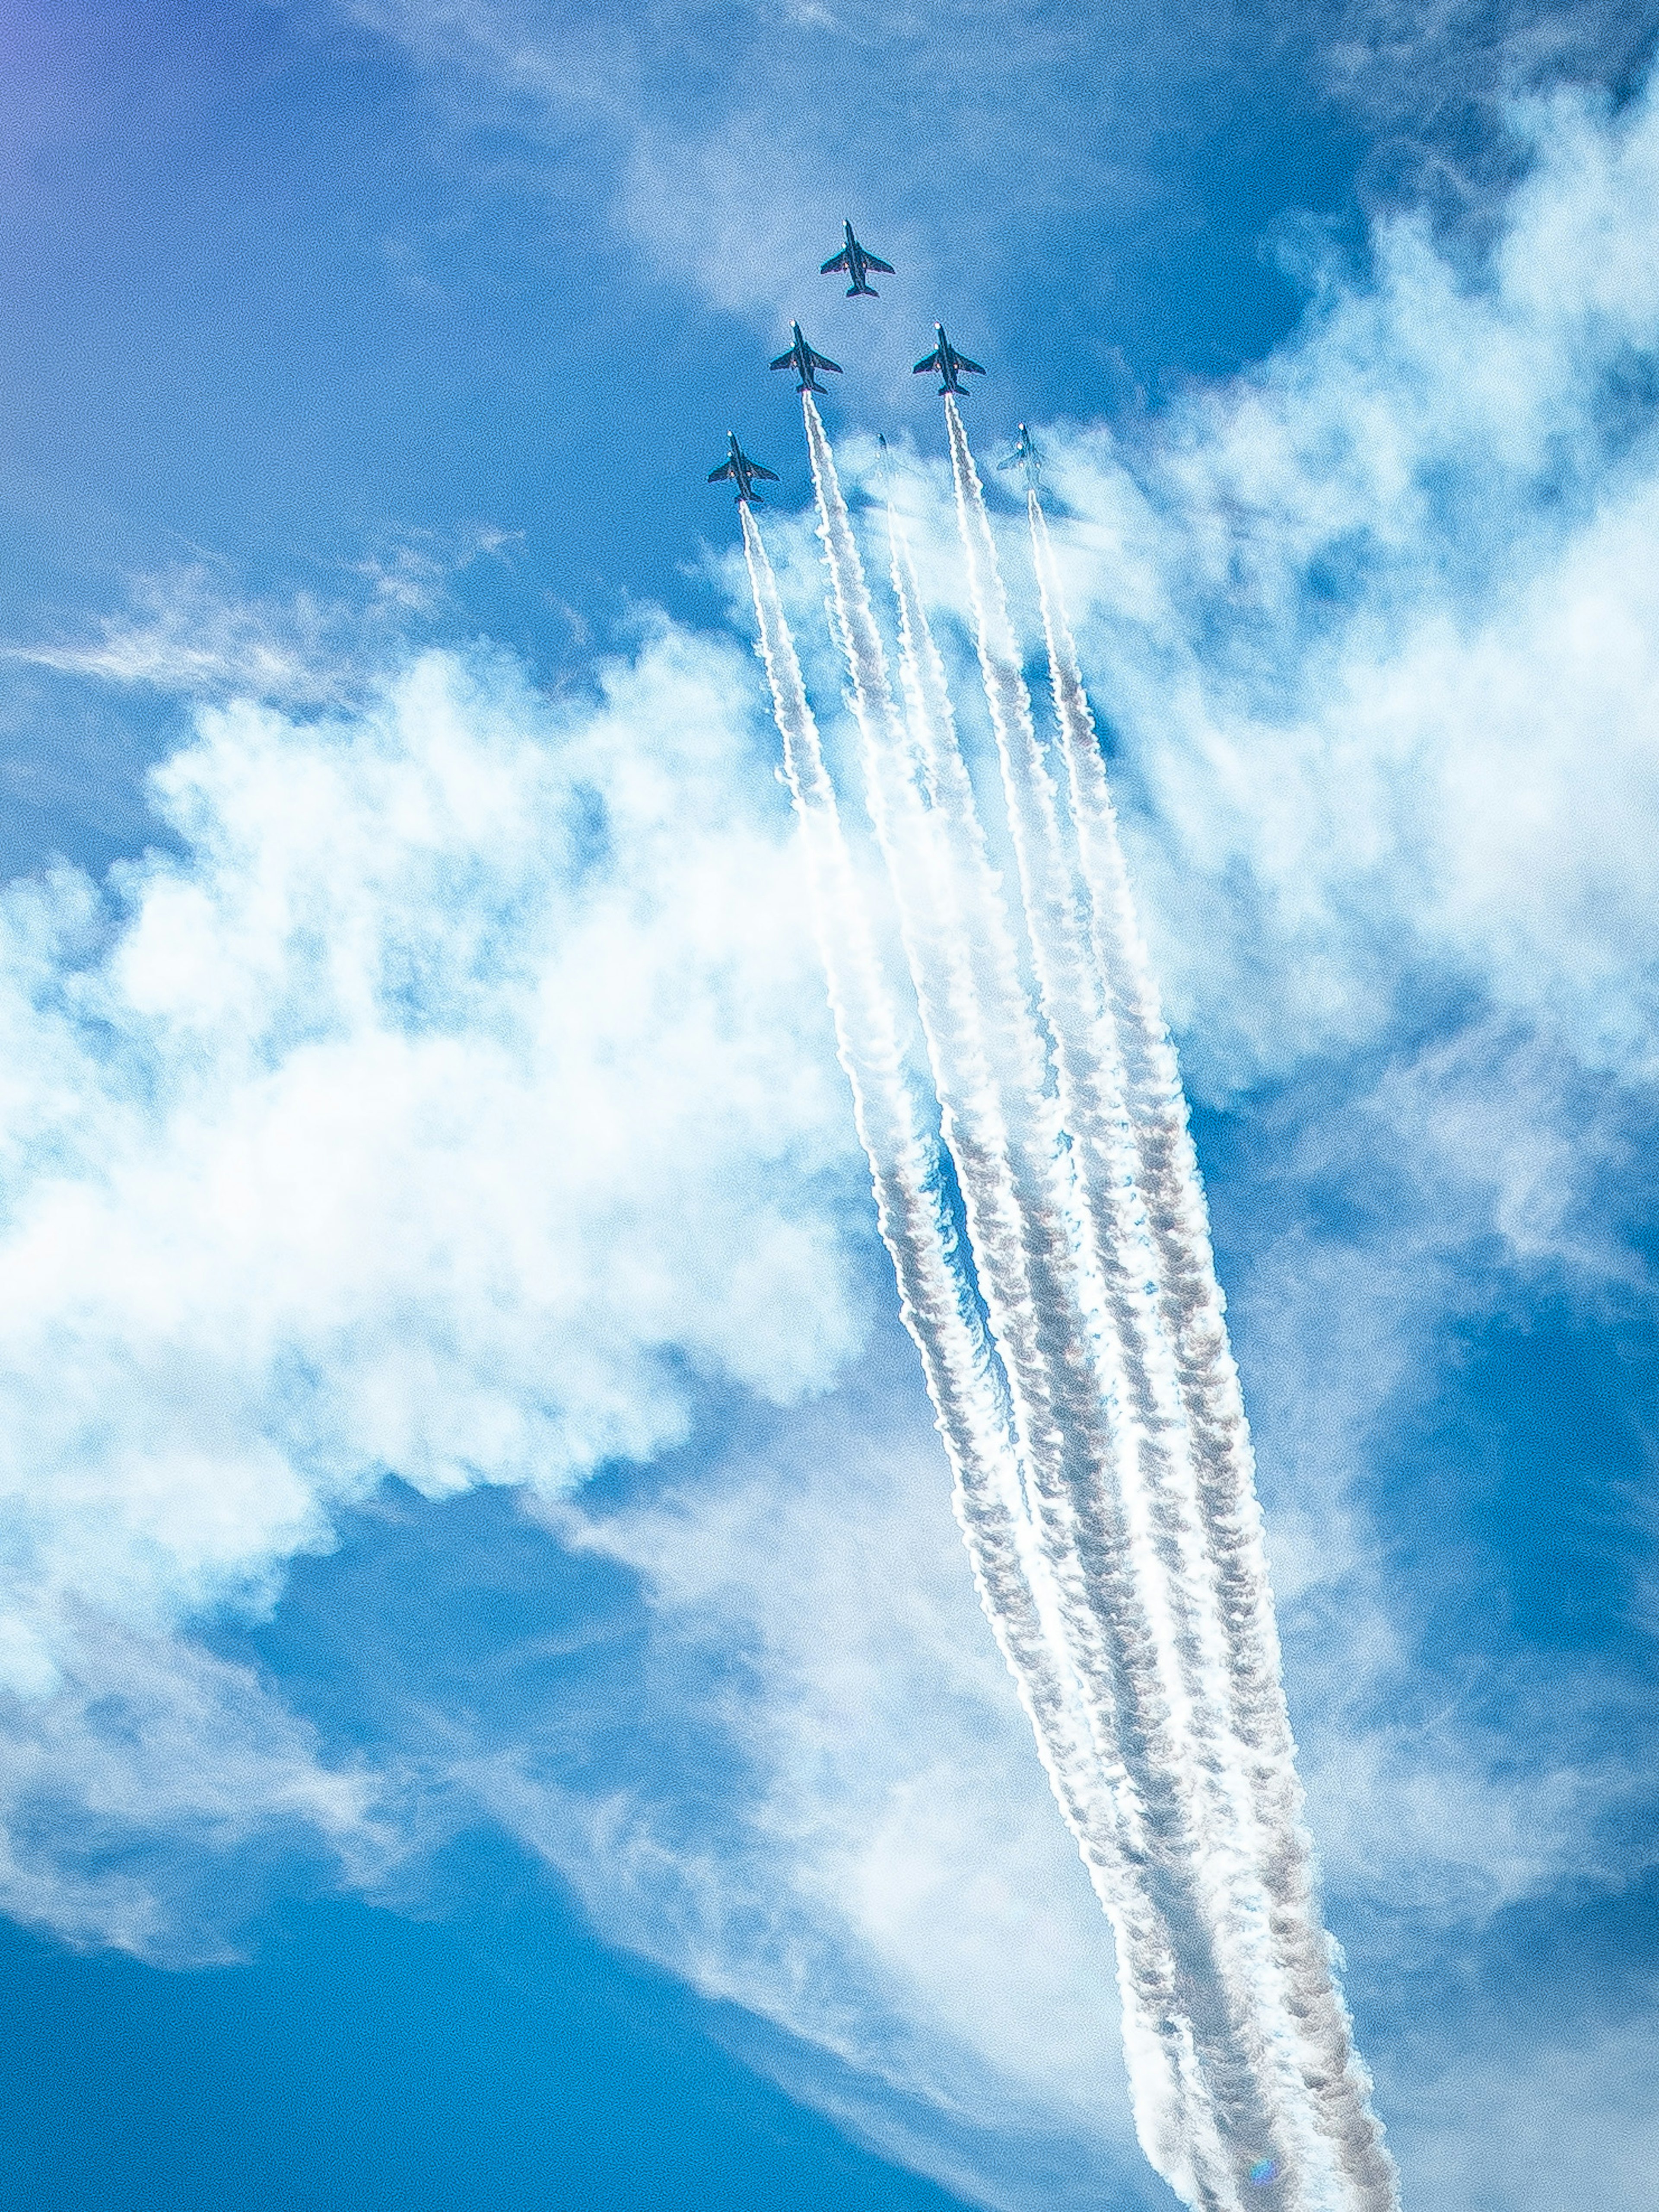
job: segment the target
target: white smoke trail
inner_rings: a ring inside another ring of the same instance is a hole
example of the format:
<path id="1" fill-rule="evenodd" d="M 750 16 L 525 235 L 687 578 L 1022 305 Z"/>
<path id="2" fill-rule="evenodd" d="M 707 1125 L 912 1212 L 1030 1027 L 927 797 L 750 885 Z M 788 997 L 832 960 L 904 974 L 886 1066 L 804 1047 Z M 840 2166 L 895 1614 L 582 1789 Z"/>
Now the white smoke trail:
<path id="1" fill-rule="evenodd" d="M 963 917 L 952 891 L 946 851 L 933 835 L 908 760 L 907 734 L 892 701 L 884 653 L 828 444 L 810 397 L 805 406 L 837 623 L 853 676 L 872 817 L 890 869 L 937 1084 L 983 1288 L 1009 1376 L 1020 1443 L 1054 1455 L 1032 1267 L 1052 1278 L 1055 1263 L 1052 1206 L 1018 1186 L 1008 1131 L 993 1103 L 980 1011 L 963 960 Z M 1086 1715 L 1098 1716 L 1111 1659 L 1079 1572 L 1075 1543 L 1055 1534 L 1051 1513 L 1036 1547 L 1025 1523 L 1027 1574 L 1059 1672 L 1073 1677 L 1079 1642 L 1092 1684 L 1085 1706 L 1084 1743 L 1050 1747 L 1063 1804 L 1112 1921 L 1121 1961 L 1127 2049 L 1158 2161 L 1193 2182 L 1194 2147 L 1214 2134 L 1199 2110 L 1204 2095 L 1174 1996 L 1174 1964 L 1157 1914 L 1128 1872 L 1146 1846 L 1137 1832 L 1126 1856 L 1118 1827 L 1134 1801 L 1124 1798 L 1122 1767 L 1109 1743 L 1104 1767 Z M 1202 2163 L 1222 2166 L 1218 2146 Z"/>
<path id="2" fill-rule="evenodd" d="M 955 1251 L 937 1160 L 906 1084 L 894 1020 L 770 568 L 748 508 L 742 516 L 762 641 L 812 879 L 838 1036 L 902 1297 L 956 1473 L 957 1504 L 981 1592 L 1117 1939 L 1138 2129 L 1149 2155 L 1189 2203 L 1218 2211 L 1382 2212 L 1395 2195 L 1314 1905 L 1249 1455 L 1180 1087 L 1135 927 L 1103 769 L 1035 499 L 1031 523 L 1072 807 L 1064 811 L 1036 736 L 978 480 L 954 401 L 946 409 L 981 662 L 1001 766 L 1042 1009 L 1054 1047 L 1056 1098 L 955 734 L 948 690 L 905 550 L 893 538 L 908 727 L 900 714 L 829 444 L 810 394 L 804 403 L 836 629 L 847 654 L 872 818 L 889 870 L 1000 1370 Z"/>
<path id="3" fill-rule="evenodd" d="M 1059 592 L 1045 517 L 1035 489 L 1028 494 L 1029 520 L 1057 717 L 1098 969 L 1105 979 L 1135 1143 L 1134 1177 L 1143 1201 L 1156 1260 L 1160 1315 L 1170 1342 L 1225 1646 L 1231 1722 L 1248 1759 L 1273 1940 L 1304 2045 L 1303 2069 L 1358 2206 L 1384 2212 L 1398 2203 L 1397 2179 L 1369 2102 L 1370 2081 L 1352 2047 L 1350 2020 L 1331 1972 L 1328 1945 L 1318 1917 L 1270 1590 L 1248 1425 L 1214 1266 L 1206 1208 L 1180 1077 L 1134 909 L 1101 748 Z"/>
<path id="4" fill-rule="evenodd" d="M 981 1326 L 954 1254 L 954 1236 L 930 1148 L 904 1079 L 897 1036 L 776 582 L 753 517 L 744 504 L 741 519 L 762 647 L 784 750 L 785 770 L 802 837 L 841 1059 L 851 1085 L 859 1133 L 871 1166 L 880 1230 L 896 1270 L 904 1322 L 916 1345 L 955 1480 L 955 1504 L 983 1606 L 1025 1705 L 1052 1786 L 1097 1884 L 1106 1893 L 1121 1882 L 1126 1857 L 1111 1793 L 1103 1782 L 1073 1680 L 1042 1616 L 1045 1608 L 1034 1591 L 1022 1472 Z M 1148 2099 L 1175 2106 L 1177 2085 L 1146 2081 Z"/>
<path id="5" fill-rule="evenodd" d="M 1118 1933 L 1131 2034 L 1154 2033 L 1164 2048 L 1161 2069 L 1132 2047 L 1132 2070 L 1176 2087 L 1137 2108 L 1147 2151 L 1164 2172 L 1177 2171 L 1200 2203 L 1233 2203 L 1237 2176 L 1282 2149 L 1218 1993 L 1210 1919 L 1194 1890 L 1180 1742 L 1175 1735 L 1122 1506 L 1115 1382 L 1090 1306 L 1072 1227 L 1069 1153 L 1042 1080 L 1041 1054 L 1011 958 L 982 957 L 972 978 L 961 952 L 964 937 L 985 944 L 984 911 L 963 913 L 936 836 L 950 810 L 925 811 L 913 776 L 859 557 L 822 424 L 809 398 L 805 415 L 838 629 L 848 654 L 873 816 L 890 871 L 992 1328 L 1006 1372 L 1044 1559 L 1054 1577 L 1060 1639 L 1086 1686 L 1101 1762 L 1115 1786 L 1135 1868 L 1115 1893 L 1102 1891 Z M 986 1029 L 1014 1048 L 999 1085 L 986 1066 Z M 968 788 L 958 757 L 954 782 Z"/>
<path id="6" fill-rule="evenodd" d="M 955 399 L 946 397 L 947 427 L 981 672 L 997 746 L 1042 1007 L 1054 1039 L 1060 1105 L 1084 1195 L 1088 1251 L 1104 1287 L 1105 1316 L 1129 1399 L 1133 1456 L 1120 1465 L 1135 1582 L 1149 1630 L 1147 1706 L 1159 1714 L 1182 1826 L 1170 1839 L 1170 1861 L 1184 1863 L 1205 1938 L 1193 1978 L 1209 1965 L 1223 2012 L 1206 2055 L 1231 2106 L 1242 2172 L 1277 2171 L 1273 2190 L 1283 2203 L 1346 2205 L 1352 2201 L 1314 2112 L 1293 1991 L 1272 1936 L 1270 1899 L 1259 1864 L 1249 1760 L 1231 1725 L 1227 1641 L 1208 1560 L 1178 1381 L 1159 1324 L 1148 1225 L 1138 1204 L 1123 1074 L 1106 1012 L 1098 963 L 1090 957 L 1085 894 L 1055 787 L 1038 743 L 979 480 Z M 1260 2156 L 1263 2126 L 1272 2130 L 1272 2155 Z"/>

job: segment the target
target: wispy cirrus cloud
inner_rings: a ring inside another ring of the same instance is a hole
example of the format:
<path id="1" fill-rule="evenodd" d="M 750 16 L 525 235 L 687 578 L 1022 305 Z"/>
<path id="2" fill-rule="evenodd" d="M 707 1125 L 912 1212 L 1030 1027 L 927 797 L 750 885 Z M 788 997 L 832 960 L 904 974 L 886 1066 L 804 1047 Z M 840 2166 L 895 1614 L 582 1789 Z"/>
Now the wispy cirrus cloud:
<path id="1" fill-rule="evenodd" d="M 260 599 L 236 592 L 214 566 L 203 561 L 132 580 L 127 608 L 100 621 L 94 637 L 0 644 L 0 661 L 193 699 L 247 696 L 302 708 L 361 702 L 417 645 L 420 622 L 434 623 L 453 611 L 452 579 L 480 559 L 508 557 L 520 534 L 480 524 L 446 541 L 433 535 L 410 532 L 354 562 L 337 590 Z"/>

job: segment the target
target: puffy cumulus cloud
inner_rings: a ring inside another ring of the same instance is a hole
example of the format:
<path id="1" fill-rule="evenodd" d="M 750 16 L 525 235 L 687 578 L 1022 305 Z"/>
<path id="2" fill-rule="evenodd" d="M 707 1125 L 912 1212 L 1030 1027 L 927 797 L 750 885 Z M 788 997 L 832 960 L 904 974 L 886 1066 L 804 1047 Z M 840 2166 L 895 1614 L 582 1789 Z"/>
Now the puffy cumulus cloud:
<path id="1" fill-rule="evenodd" d="M 1374 280 L 1360 289 L 1331 281 L 1296 343 L 1230 386 L 1194 394 L 1133 453 L 1098 436 L 1055 440 L 1054 477 L 1083 521 L 1066 534 L 1066 585 L 1138 798 L 1137 856 L 1194 1070 L 1221 1090 L 1395 1031 L 1417 1012 L 1401 988 L 1463 988 L 1563 1036 L 1587 1060 L 1648 1079 L 1658 957 L 1651 842 L 1643 833 L 1659 794 L 1659 731 L 1655 723 L 1659 455 L 1648 419 L 1659 340 L 1651 208 L 1659 171 L 1659 117 L 1651 95 L 1616 118 L 1576 97 L 1525 110 L 1533 162 L 1490 258 L 1473 275 L 1443 260 L 1416 221 L 1390 222 L 1376 237 Z"/>
<path id="2" fill-rule="evenodd" d="M 118 869 L 103 888 L 72 871 L 12 885 L 0 909 L 0 1400 L 5 1632 L 0 1673 L 26 1765 L 57 1698 L 83 1729 L 99 1699 L 77 1697 L 90 1622 L 156 1639 L 217 1608 L 268 1603 L 292 1554 L 331 1542 L 331 1514 L 394 1471 L 431 1496 L 482 1481 L 561 1491 L 610 1458 L 647 1457 L 681 1436 L 702 1394 L 726 1387 L 783 1400 L 825 1384 L 861 1329 L 838 1220 L 850 1191 L 848 1121 L 776 791 L 751 724 L 752 678 L 735 650 L 659 629 L 580 702 L 550 705 L 505 661 L 422 659 L 358 714 L 304 723 L 246 703 L 202 714 L 197 738 L 155 774 L 155 799 L 180 848 Z"/>

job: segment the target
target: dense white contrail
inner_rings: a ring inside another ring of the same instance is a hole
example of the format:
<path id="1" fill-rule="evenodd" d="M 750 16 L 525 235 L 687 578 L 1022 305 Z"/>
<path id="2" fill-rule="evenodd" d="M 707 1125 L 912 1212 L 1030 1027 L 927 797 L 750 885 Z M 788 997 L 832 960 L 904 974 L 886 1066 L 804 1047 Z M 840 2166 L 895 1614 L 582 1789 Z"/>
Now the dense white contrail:
<path id="1" fill-rule="evenodd" d="M 1092 1395 L 1086 1362 L 1044 1340 L 1066 1326 L 1071 1250 L 1057 1186 L 1065 1158 L 1056 1127 L 1033 1160 L 1033 1133 L 1044 1112 L 1040 1054 L 1030 1038 L 1013 1082 L 994 1083 L 988 1062 L 987 1021 L 963 951 L 979 933 L 969 927 L 939 823 L 923 804 L 829 444 L 810 395 L 804 403 L 837 629 L 848 658 L 872 815 L 890 872 L 982 1291 L 1009 1386 L 1015 1431 L 1038 1510 L 1030 1524 L 1031 1581 L 1049 1600 L 1039 1607 L 1060 1664 L 1079 1681 L 1092 1754 L 1085 1774 L 1073 1761 L 1066 1770 L 1070 1812 L 1113 1923 L 1120 1950 L 1128 2047 L 1158 2161 L 1175 2165 L 1203 2201 L 1216 2201 L 1208 2169 L 1226 2170 L 1178 1993 L 1167 1922 L 1134 1871 L 1157 1848 L 1147 1840 L 1144 1793 L 1125 1771 L 1123 1732 L 1115 1724 L 1128 1638 L 1100 1617 L 1071 1505 L 1080 1454 L 1110 1440 L 1109 1409 Z M 995 1044 L 1006 1051 L 1018 1025 L 994 1004 Z M 1119 1561 L 1119 1611 L 1128 1615 L 1133 1599 Z M 1101 1848 L 1127 1822 L 1129 1848 Z M 1010 952 L 1004 985 L 1018 990 Z M 1146 1758 L 1132 1741 L 1128 1754 L 1139 1770 Z M 1080 1413 L 1064 1402 L 1087 1396 Z"/>
<path id="2" fill-rule="evenodd" d="M 841 1059 L 852 1088 L 857 1127 L 871 1167 L 880 1230 L 895 1267 L 904 1322 L 915 1344 L 955 1479 L 955 1502 L 982 1602 L 1025 1705 L 1053 1789 L 1117 1927 L 1124 1913 L 1119 1896 L 1127 1861 L 1114 1795 L 1098 1765 L 1086 1710 L 1053 1626 L 1053 1583 L 1032 1545 L 1017 1449 L 981 1322 L 954 1252 L 954 1234 L 930 1145 L 904 1078 L 896 1030 L 775 580 L 753 517 L 744 504 L 742 526 L 761 641 L 783 747 L 785 770 L 801 836 Z M 1139 2023 L 1167 2006 L 1170 1970 L 1144 1990 L 1157 1941 L 1156 1925 L 1141 1936 L 1139 1978 L 1126 1975 L 1125 2005 L 1131 2069 L 1183 2183 L 1191 2180 L 1181 2120 L 1190 2085 L 1164 2066 L 1163 2050 Z"/>
<path id="3" fill-rule="evenodd" d="M 1111 1344 L 1130 1412 L 1115 1469 L 1148 1648 L 1137 1671 L 1146 1711 L 1160 1734 L 1168 1875 L 1188 1891 L 1196 1921 L 1189 1979 L 1195 2029 L 1241 2172 L 1274 2171 L 1255 2201 L 1309 2205 L 1328 2197 L 1328 2148 L 1309 2124 L 1305 2089 L 1290 2052 L 1297 2028 L 1270 1937 L 1266 1892 L 1249 1844 L 1249 1783 L 1228 1725 L 1225 1644 L 1205 1553 L 1176 1376 L 1158 1321 L 1149 1230 L 1137 1200 L 1123 1078 L 1087 933 L 1086 902 L 1059 794 L 1038 742 L 980 483 L 956 402 L 946 397 L 947 428 L 981 669 L 999 757 L 1035 970 L 1054 1042 L 1059 1103 L 1082 1194 L 1085 1252 L 1102 1286 L 1102 1330 Z"/>
<path id="4" fill-rule="evenodd" d="M 810 393 L 803 403 L 836 634 L 846 656 L 871 816 L 890 878 L 971 1249 L 972 1280 L 959 1253 L 938 1153 L 906 1079 L 897 1025 L 772 573 L 749 507 L 742 516 L 757 616 L 811 883 L 837 1032 L 902 1300 L 956 1475 L 956 1504 L 982 1599 L 1028 1711 L 1049 1777 L 1115 1931 L 1137 2129 L 1152 2161 L 1200 2212 L 1388 2212 L 1397 2198 L 1316 1910 L 1246 1429 L 1181 1086 L 1135 921 L 1103 763 L 1035 493 L 1030 515 L 1066 789 L 1063 797 L 1037 736 L 980 483 L 954 398 L 945 407 L 979 660 L 1001 770 L 1037 1004 L 1034 1006 L 956 732 L 949 687 L 903 537 L 889 513 L 904 704 L 901 709 L 829 443 Z"/>
<path id="5" fill-rule="evenodd" d="M 1097 1747 L 1132 1839 L 1131 1875 L 1115 1904 L 1127 1993 L 1146 1985 L 1149 2030 L 1164 2043 L 1164 2077 L 1181 2085 L 1170 2134 L 1146 2114 L 1148 2153 L 1166 2172 L 1177 2156 L 1200 2202 L 1231 2203 L 1237 2176 L 1251 2169 L 1288 2172 L 1287 2148 L 1249 2047 L 1248 2007 L 1231 2005 L 1191 1805 L 1193 1770 L 1160 1653 L 1154 1590 L 1124 1464 L 1139 1450 L 1101 1308 L 1108 1302 L 1078 1234 L 1073 1152 L 1043 1078 L 1041 1050 L 1011 957 L 997 943 L 995 901 L 966 905 L 956 894 L 962 882 L 935 854 L 973 806 L 965 772 L 935 731 L 930 763 L 935 807 L 925 810 L 914 780 L 857 550 L 821 423 L 809 398 L 807 427 L 838 630 L 847 652 L 874 819 L 889 864 L 994 1337 L 1005 1364 L 1042 1552 L 1055 1579 L 1064 1649 L 1086 1687 Z M 962 953 L 964 937 L 981 951 L 972 975 Z M 996 1047 L 997 1073 L 986 1064 L 987 1033 Z M 1267 2202 L 1290 2200 L 1269 2182 Z"/>
<path id="6" fill-rule="evenodd" d="M 1328 1945 L 1317 1913 L 1267 1565 L 1249 1431 L 1213 1260 L 1207 1212 L 1178 1071 L 1133 906 L 1101 747 L 1061 600 L 1045 517 L 1035 488 L 1028 493 L 1029 520 L 1055 707 L 1098 971 L 1105 980 L 1135 1145 L 1134 1172 L 1156 1254 L 1160 1315 L 1170 1342 L 1226 1650 L 1231 1722 L 1248 1759 L 1274 1950 L 1289 1986 L 1304 2047 L 1303 2069 L 1357 2204 L 1378 2212 L 1397 2203 L 1397 2180 L 1369 2103 L 1369 2079 L 1352 2047 L 1350 2021 L 1330 1969 Z"/>

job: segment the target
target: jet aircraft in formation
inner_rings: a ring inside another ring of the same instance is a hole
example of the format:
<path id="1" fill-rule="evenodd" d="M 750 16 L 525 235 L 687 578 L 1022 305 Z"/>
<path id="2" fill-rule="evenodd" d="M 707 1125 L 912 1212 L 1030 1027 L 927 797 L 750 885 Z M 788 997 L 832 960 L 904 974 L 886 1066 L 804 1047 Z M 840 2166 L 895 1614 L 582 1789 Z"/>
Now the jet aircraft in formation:
<path id="1" fill-rule="evenodd" d="M 823 392 L 823 387 L 816 381 L 815 370 L 821 369 L 841 374 L 840 365 L 815 352 L 805 337 L 798 321 L 792 325 L 793 343 L 789 349 L 769 364 L 772 370 L 793 368 L 799 380 L 795 388 L 799 392 Z"/>
<path id="2" fill-rule="evenodd" d="M 737 503 L 763 504 L 766 503 L 752 488 L 757 478 L 775 482 L 780 481 L 776 473 L 748 457 L 742 452 L 735 431 L 728 432 L 728 458 L 723 465 L 710 471 L 708 481 L 712 483 L 726 478 L 733 481 L 738 484 Z"/>
<path id="3" fill-rule="evenodd" d="M 842 252 L 822 264 L 821 274 L 845 272 L 852 278 L 846 296 L 880 296 L 866 281 L 867 272 L 896 273 L 891 265 L 867 252 L 856 239 L 851 222 L 844 222 L 844 245 Z"/>
<path id="4" fill-rule="evenodd" d="M 995 465 L 1000 471 L 1004 471 L 1018 467 L 1023 468 L 1028 490 L 1036 489 L 1041 476 L 1041 456 L 1026 425 L 1023 422 L 1018 425 L 1018 441 L 1014 452 Z"/>
<path id="5" fill-rule="evenodd" d="M 937 344 L 933 351 L 915 365 L 914 374 L 919 374 L 936 371 L 941 374 L 940 395 L 963 392 L 959 378 L 963 372 L 982 375 L 986 373 L 982 367 L 959 353 L 951 344 L 941 325 L 935 324 Z"/>
<path id="6" fill-rule="evenodd" d="M 821 274 L 848 273 L 851 279 L 847 296 L 879 296 L 866 281 L 869 272 L 895 273 L 891 265 L 870 252 L 857 240 L 850 220 L 844 222 L 844 244 L 841 252 L 823 264 Z M 941 375 L 940 394 L 965 395 L 962 375 L 984 375 L 984 368 L 953 348 L 941 325 L 935 324 L 935 349 L 915 365 L 915 374 L 936 372 Z M 808 343 L 798 321 L 792 324 L 792 346 L 769 364 L 772 370 L 793 369 L 798 392 L 823 393 L 817 372 L 842 373 L 840 365 L 817 352 Z M 728 458 L 709 475 L 708 482 L 735 481 L 738 504 L 765 504 L 753 488 L 757 479 L 778 482 L 776 474 L 744 455 L 734 431 L 728 434 Z M 1040 473 L 1040 457 L 1025 424 L 1021 423 L 1016 451 L 997 465 L 1003 470 L 1023 466 L 1028 489 L 1035 487 Z M 882 439 L 883 465 L 886 465 L 885 440 Z"/>

